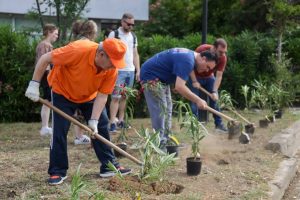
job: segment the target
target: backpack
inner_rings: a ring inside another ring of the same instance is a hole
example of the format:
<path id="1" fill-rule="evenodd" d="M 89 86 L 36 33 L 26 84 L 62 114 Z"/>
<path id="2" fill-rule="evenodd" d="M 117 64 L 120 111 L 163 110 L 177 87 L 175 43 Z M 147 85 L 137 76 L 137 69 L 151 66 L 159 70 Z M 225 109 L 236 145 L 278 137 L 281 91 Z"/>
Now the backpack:
<path id="1" fill-rule="evenodd" d="M 133 38 L 133 47 L 135 47 L 136 43 L 136 37 L 135 33 L 131 32 L 130 33 L 132 34 Z M 115 38 L 120 39 L 119 36 L 119 31 L 118 30 L 114 30 Z"/>

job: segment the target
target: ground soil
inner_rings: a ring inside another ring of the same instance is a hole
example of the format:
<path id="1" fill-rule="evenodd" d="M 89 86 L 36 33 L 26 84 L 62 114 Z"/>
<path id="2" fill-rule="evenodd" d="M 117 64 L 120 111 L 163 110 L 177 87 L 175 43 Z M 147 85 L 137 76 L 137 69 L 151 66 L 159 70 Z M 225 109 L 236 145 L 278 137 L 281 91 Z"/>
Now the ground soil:
<path id="1" fill-rule="evenodd" d="M 184 134 L 174 119 L 174 129 L 177 137 L 184 144 L 179 153 L 178 159 L 174 165 L 168 169 L 164 177 L 160 177 L 165 181 L 154 183 L 159 185 L 153 186 L 153 182 L 145 187 L 150 186 L 152 192 L 147 192 L 137 180 L 136 182 L 142 190 L 126 189 L 118 192 L 108 188 L 114 180 L 116 187 L 120 188 L 122 184 L 118 179 L 105 179 L 99 177 L 99 163 L 91 147 L 87 145 L 76 147 L 73 143 L 74 138 L 73 127 L 71 127 L 68 139 L 68 150 L 69 164 L 68 179 L 60 186 L 50 187 L 47 183 L 47 170 L 49 162 L 49 138 L 41 138 L 38 132 L 40 123 L 22 123 L 0 124 L 0 199 L 70 199 L 70 189 L 72 178 L 81 163 L 80 173 L 87 187 L 84 189 L 92 193 L 99 192 L 104 194 L 106 199 L 139 199 L 137 198 L 152 200 L 156 199 L 179 200 L 184 199 L 191 200 L 206 199 L 210 200 L 241 199 L 267 199 L 267 192 L 269 191 L 268 182 L 272 179 L 280 161 L 284 159 L 282 155 L 265 150 L 265 146 L 271 137 L 290 124 L 299 119 L 299 114 L 293 113 L 293 109 L 285 112 L 282 119 L 270 124 L 268 128 L 255 127 L 255 132 L 251 137 L 251 143 L 246 145 L 239 143 L 237 136 L 228 141 L 228 135 L 217 133 L 214 129 L 212 119 L 206 126 L 210 133 L 203 141 L 201 145 L 202 170 L 200 176 L 186 176 L 186 158 L 191 155 L 190 137 Z M 251 112 L 244 115 L 251 121 L 258 125 L 258 120 L 264 118 L 265 112 Z M 167 183 L 178 187 L 183 186 L 177 192 L 153 192 L 153 187 L 158 191 Z M 132 126 L 138 129 L 142 126 L 150 127 L 150 119 L 133 119 Z M 133 168 L 134 174 L 138 173 L 140 168 L 131 161 L 125 158 L 119 160 L 124 166 Z M 132 128 L 127 142 L 129 146 L 138 140 Z M 140 160 L 139 151 L 129 148 L 128 152 Z M 81 192 L 82 199 L 88 199 L 89 194 Z M 117 135 L 112 135 L 112 141 L 116 140 Z M 133 179 L 131 175 L 126 183 Z"/>

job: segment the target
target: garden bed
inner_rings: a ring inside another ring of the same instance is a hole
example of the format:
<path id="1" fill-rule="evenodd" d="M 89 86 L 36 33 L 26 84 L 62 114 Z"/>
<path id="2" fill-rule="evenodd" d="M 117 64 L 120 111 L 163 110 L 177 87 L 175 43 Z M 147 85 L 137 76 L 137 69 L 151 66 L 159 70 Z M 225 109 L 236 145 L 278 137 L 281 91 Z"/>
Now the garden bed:
<path id="1" fill-rule="evenodd" d="M 180 150 L 178 158 L 174 166 L 169 168 L 164 180 L 172 185 L 179 185 L 179 189 L 174 192 L 163 193 L 152 190 L 148 193 L 146 189 L 115 190 L 109 189 L 110 183 L 119 184 L 118 179 L 105 179 L 99 177 L 99 164 L 92 148 L 88 146 L 77 146 L 73 145 L 74 135 L 72 127 L 68 137 L 69 165 L 68 178 L 64 184 L 55 187 L 49 186 L 46 181 L 48 177 L 47 171 L 49 162 L 49 138 L 41 138 L 38 132 L 40 123 L 22 123 L 0 124 L 0 170 L 3 174 L 0 178 L 0 199 L 70 199 L 70 193 L 71 177 L 75 174 L 77 167 L 81 164 L 80 173 L 83 177 L 83 181 L 87 184 L 87 190 L 93 193 L 100 192 L 108 199 L 133 199 L 138 193 L 143 199 L 223 199 L 267 199 L 268 182 L 272 179 L 280 161 L 284 158 L 279 154 L 275 154 L 265 149 L 268 140 L 282 129 L 287 127 L 300 117 L 287 111 L 282 118 L 274 123 L 270 124 L 268 128 L 256 128 L 250 144 L 244 145 L 239 143 L 237 138 L 228 141 L 227 135 L 216 133 L 213 128 L 213 122 L 209 122 L 207 126 L 210 134 L 203 140 L 201 146 L 202 170 L 200 176 L 187 176 L 185 159 L 191 155 L 189 135 L 175 134 L 185 145 Z M 266 114 L 262 112 L 243 113 L 249 119 L 257 125 L 259 119 Z M 142 124 L 146 127 L 150 127 L 150 119 L 134 119 L 132 125 L 138 128 Z M 139 173 L 139 167 L 124 157 L 119 160 L 125 166 L 133 167 L 135 173 Z M 132 129 L 130 129 L 129 145 L 137 139 Z M 140 159 L 138 151 L 130 148 L 128 152 Z M 174 123 L 174 130 L 179 133 L 179 127 Z M 83 199 L 88 199 L 87 193 L 82 193 Z M 112 135 L 114 141 L 118 135 Z M 150 188 L 156 188 L 149 183 Z"/>

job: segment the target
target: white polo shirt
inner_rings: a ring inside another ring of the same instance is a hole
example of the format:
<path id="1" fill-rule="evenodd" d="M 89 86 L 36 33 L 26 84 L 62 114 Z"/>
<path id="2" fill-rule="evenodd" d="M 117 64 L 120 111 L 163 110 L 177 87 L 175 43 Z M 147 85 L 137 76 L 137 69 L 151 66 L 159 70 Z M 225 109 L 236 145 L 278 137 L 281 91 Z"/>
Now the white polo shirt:
<path id="1" fill-rule="evenodd" d="M 119 27 L 118 30 L 119 35 L 118 36 L 126 45 L 127 46 L 127 50 L 125 54 L 125 59 L 126 65 L 123 69 L 119 69 L 119 71 L 135 71 L 135 67 L 133 63 L 133 55 L 134 43 L 134 38 L 132 34 L 131 32 L 125 33 L 124 31 L 123 33 L 122 27 Z M 108 38 L 115 38 L 115 32 L 113 31 L 109 34 Z M 135 46 L 136 48 L 137 46 L 137 38 L 135 38 L 136 39 Z"/>

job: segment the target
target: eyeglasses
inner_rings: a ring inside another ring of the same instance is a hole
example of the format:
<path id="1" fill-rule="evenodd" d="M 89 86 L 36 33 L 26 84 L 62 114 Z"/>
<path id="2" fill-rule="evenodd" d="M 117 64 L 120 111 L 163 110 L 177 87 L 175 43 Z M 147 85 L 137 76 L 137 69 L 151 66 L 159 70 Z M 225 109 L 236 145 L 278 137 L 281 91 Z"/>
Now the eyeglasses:
<path id="1" fill-rule="evenodd" d="M 127 24 L 127 26 L 132 26 L 133 28 L 135 24 L 133 23 L 129 23 L 124 20 L 123 22 Z"/>

